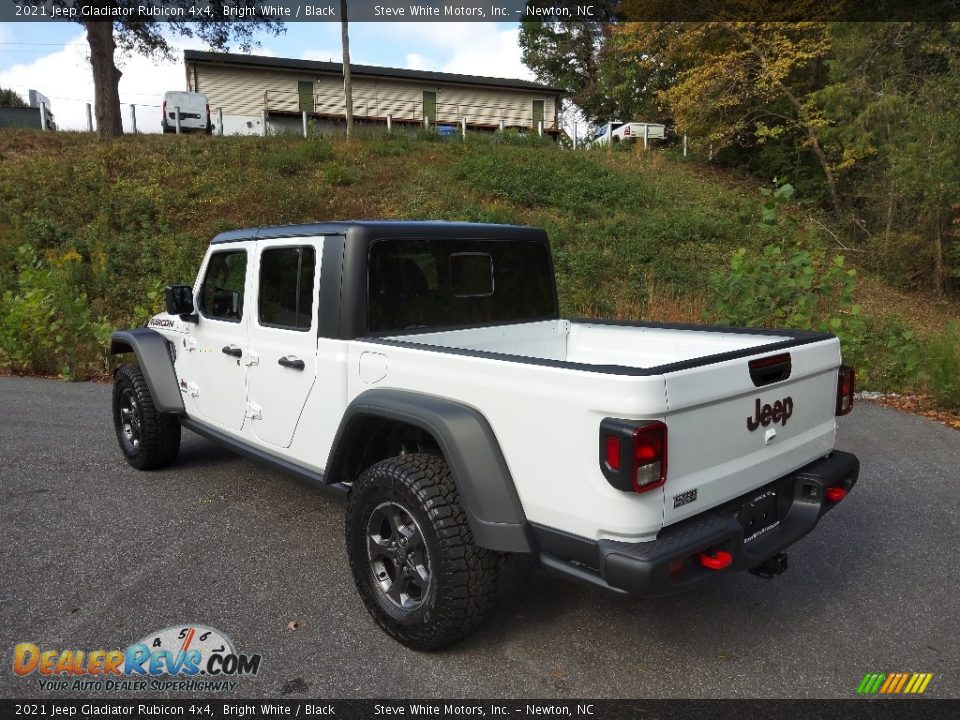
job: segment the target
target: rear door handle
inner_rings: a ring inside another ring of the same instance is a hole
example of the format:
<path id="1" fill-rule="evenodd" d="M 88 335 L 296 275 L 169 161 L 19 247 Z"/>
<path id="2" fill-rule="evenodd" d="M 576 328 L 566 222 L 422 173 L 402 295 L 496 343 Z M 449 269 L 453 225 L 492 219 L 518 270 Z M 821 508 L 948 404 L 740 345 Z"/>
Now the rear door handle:
<path id="1" fill-rule="evenodd" d="M 222 353 L 238 358 L 242 357 L 242 349 L 235 346 L 229 345 L 222 348 Z"/>
<path id="2" fill-rule="evenodd" d="M 302 371 L 305 369 L 305 364 L 303 360 L 290 356 L 279 357 L 278 364 L 285 367 Z"/>

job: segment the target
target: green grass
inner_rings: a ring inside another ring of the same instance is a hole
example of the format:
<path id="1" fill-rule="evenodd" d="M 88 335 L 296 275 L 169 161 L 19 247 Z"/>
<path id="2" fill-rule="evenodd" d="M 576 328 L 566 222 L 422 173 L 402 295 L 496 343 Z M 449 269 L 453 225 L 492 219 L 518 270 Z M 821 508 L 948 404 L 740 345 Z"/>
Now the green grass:
<path id="1" fill-rule="evenodd" d="M 377 135 L 358 139 L 277 137 L 128 136 L 106 144 L 84 134 L 0 130 L 0 311 L 17 317 L 18 326 L 0 333 L 0 367 L 25 372 L 57 372 L 81 376 L 100 373 L 109 365 L 101 344 L 104 328 L 136 325 L 161 307 L 163 284 L 192 281 L 209 239 L 221 230 L 261 225 L 358 218 L 443 219 L 542 225 L 551 234 L 563 313 L 696 321 L 708 300 L 706 278 L 742 246 L 754 251 L 769 243 L 820 245 L 830 242 L 794 210 L 769 227 L 759 222 L 761 200 L 757 186 L 666 154 L 625 151 L 574 153 L 533 138 L 470 135 L 467 140 Z M 78 349 L 66 354 L 49 349 L 36 357 L 9 359 L 18 342 L 43 330 L 45 320 L 31 326 L 31 317 L 54 313 L 65 291 L 85 304 L 86 314 L 74 308 L 75 322 L 59 329 L 60 342 Z M 23 272 L 27 261 L 41 270 Z"/>

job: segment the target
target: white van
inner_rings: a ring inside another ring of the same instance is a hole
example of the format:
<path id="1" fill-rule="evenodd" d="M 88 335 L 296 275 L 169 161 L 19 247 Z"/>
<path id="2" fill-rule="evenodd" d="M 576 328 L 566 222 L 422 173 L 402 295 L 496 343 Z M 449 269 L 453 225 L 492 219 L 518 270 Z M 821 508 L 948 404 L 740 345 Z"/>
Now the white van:
<path id="1" fill-rule="evenodd" d="M 643 141 L 645 128 L 647 133 L 647 139 L 666 139 L 666 130 L 664 124 L 658 123 L 634 122 L 625 122 L 613 121 L 598 128 L 594 135 L 593 142 L 598 145 L 607 145 L 613 138 L 613 142 L 624 141 Z"/>
<path id="2" fill-rule="evenodd" d="M 164 133 L 175 133 L 177 127 L 176 114 L 179 107 L 180 128 L 181 132 L 212 132 L 212 125 L 208 98 L 205 94 L 192 92 L 178 91 L 169 91 L 164 94 L 161 124 Z"/>

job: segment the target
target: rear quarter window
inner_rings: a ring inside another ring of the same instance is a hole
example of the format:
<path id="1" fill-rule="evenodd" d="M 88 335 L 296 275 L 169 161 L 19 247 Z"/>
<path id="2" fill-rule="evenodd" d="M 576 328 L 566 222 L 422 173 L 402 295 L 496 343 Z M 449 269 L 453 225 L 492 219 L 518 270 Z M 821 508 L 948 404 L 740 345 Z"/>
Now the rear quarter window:
<path id="1" fill-rule="evenodd" d="M 442 326 L 477 325 L 555 319 L 557 311 L 549 252 L 545 244 L 535 241 L 509 240 L 384 239 L 371 244 L 368 258 L 367 331 L 378 333 Z"/>

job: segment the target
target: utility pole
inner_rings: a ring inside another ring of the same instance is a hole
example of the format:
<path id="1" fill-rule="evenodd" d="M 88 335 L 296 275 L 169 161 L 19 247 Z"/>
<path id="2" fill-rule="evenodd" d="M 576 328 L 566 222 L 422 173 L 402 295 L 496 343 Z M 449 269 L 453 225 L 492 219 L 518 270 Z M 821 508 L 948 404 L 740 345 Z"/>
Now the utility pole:
<path id="1" fill-rule="evenodd" d="M 346 132 L 347 136 L 351 136 L 353 131 L 353 109 L 352 86 L 350 68 L 349 41 L 347 6 L 347 0 L 340 0 L 341 28 L 343 63 L 342 61 L 344 88 L 346 121 Z"/>

